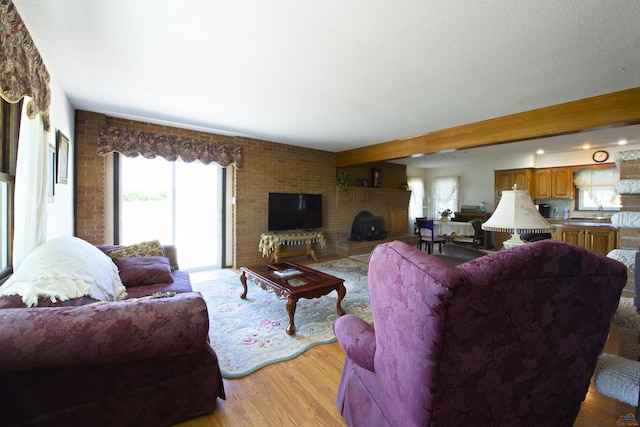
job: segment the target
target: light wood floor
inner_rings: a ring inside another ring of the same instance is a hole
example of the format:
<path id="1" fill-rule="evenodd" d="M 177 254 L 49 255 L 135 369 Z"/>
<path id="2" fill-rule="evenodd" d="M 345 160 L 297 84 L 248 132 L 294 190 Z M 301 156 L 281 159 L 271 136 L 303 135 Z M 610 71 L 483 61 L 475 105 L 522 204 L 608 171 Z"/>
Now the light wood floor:
<path id="1" fill-rule="evenodd" d="M 315 347 L 292 360 L 267 366 L 243 378 L 224 381 L 227 400 L 218 399 L 218 407 L 214 413 L 189 420 L 177 425 L 181 427 L 303 426 L 346 426 L 334 403 L 345 355 L 337 342 Z M 618 417 L 629 412 L 635 413 L 634 407 L 609 398 L 596 392 L 592 384 L 573 427 L 614 427 Z M 617 330 L 613 327 L 605 350 L 608 354 L 617 354 Z"/>

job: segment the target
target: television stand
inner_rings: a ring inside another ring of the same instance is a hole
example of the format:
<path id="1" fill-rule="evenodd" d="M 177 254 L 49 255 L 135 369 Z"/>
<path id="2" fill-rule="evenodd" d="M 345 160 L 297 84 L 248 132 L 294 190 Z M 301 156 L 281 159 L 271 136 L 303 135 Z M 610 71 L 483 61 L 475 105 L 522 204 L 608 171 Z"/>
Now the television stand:
<path id="1" fill-rule="evenodd" d="M 327 245 L 322 230 L 297 230 L 279 231 L 262 233 L 259 248 L 264 256 L 270 256 L 269 263 L 277 262 L 281 258 L 306 255 L 318 263 L 313 246 L 316 242 L 323 248 Z M 288 245 L 306 245 L 305 249 L 283 251 L 282 247 Z"/>

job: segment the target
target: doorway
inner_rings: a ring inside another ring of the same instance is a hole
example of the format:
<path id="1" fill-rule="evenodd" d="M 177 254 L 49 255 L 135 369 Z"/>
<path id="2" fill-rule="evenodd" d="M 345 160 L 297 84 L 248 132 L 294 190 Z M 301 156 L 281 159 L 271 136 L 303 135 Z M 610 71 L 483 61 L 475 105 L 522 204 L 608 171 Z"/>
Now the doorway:
<path id="1" fill-rule="evenodd" d="M 221 268 L 223 260 L 223 208 L 224 190 L 223 168 L 214 163 L 205 165 L 198 161 L 186 163 L 179 159 L 174 162 L 170 162 L 161 157 L 146 159 L 140 156 L 133 158 L 119 156 L 118 221 L 117 233 L 120 244 L 127 245 L 143 241 L 158 240 L 163 244 L 172 244 L 177 246 L 180 269 L 199 270 Z"/>

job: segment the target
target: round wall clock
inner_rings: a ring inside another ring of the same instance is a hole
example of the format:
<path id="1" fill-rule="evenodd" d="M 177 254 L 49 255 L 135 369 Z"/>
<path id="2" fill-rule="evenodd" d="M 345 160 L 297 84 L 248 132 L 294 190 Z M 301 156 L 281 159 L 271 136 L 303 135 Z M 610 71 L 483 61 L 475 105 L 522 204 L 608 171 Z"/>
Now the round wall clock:
<path id="1" fill-rule="evenodd" d="M 595 152 L 594 152 L 592 157 L 594 161 L 600 163 L 604 162 L 609 158 L 609 154 L 607 151 L 599 150 Z"/>

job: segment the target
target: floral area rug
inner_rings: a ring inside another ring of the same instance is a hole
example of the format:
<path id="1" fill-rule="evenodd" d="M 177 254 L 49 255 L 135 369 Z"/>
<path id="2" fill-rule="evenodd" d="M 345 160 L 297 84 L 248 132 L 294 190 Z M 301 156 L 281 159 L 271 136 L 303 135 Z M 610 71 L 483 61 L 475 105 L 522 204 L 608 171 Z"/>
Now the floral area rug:
<path id="1" fill-rule="evenodd" d="M 210 320 L 209 334 L 211 343 L 218 357 L 223 378 L 241 378 L 267 365 L 294 358 L 313 346 L 332 342 L 336 340 L 332 327 L 338 316 L 336 309 L 337 295 L 335 291 L 319 298 L 298 300 L 295 316 L 296 334 L 290 337 L 285 330 L 288 323 L 286 300 L 278 299 L 274 293 L 265 291 L 251 281 L 247 281 L 248 290 L 247 299 L 241 299 L 242 287 L 239 277 L 192 284 L 194 291 L 201 293 L 206 301 Z M 341 305 L 348 314 L 354 314 L 372 323 L 367 281 L 367 264 L 346 258 L 339 260 L 308 265 L 313 268 L 345 280 L 346 294 Z"/>

